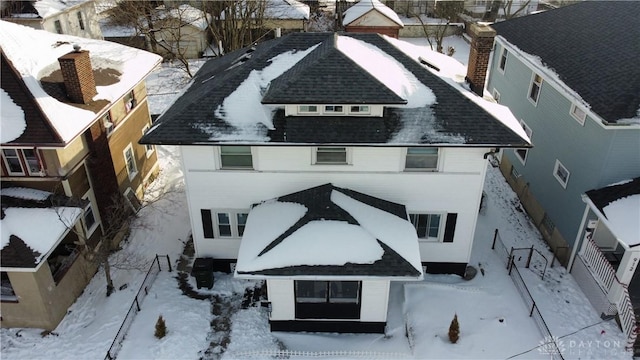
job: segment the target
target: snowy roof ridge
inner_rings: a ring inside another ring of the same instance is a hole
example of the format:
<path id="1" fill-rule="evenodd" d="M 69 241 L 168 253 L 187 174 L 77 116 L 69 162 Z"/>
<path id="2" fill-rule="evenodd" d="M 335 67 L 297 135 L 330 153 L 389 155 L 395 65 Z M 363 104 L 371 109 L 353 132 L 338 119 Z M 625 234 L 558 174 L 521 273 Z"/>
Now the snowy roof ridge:
<path id="1" fill-rule="evenodd" d="M 69 142 L 91 125 L 97 118 L 98 114 L 57 100 L 45 91 L 39 79 L 59 69 L 58 57 L 74 51 L 73 46 L 77 45 L 90 52 L 93 69 L 109 68 L 117 70 L 121 75 L 116 83 L 108 86 L 97 86 L 98 95 L 93 100 L 105 100 L 112 102 L 120 98 L 146 77 L 162 59 L 158 55 L 112 42 L 51 33 L 0 20 L 0 47 L 5 57 L 10 61 L 49 123 L 65 143 Z"/>
<path id="2" fill-rule="evenodd" d="M 264 12 L 265 19 L 291 19 L 308 20 L 310 16 L 310 8 L 308 5 L 296 0 L 269 0 L 266 4 Z"/>
<path id="3" fill-rule="evenodd" d="M 348 9 L 344 12 L 343 23 L 345 25 L 347 25 L 361 17 L 370 11 L 376 10 L 394 22 L 401 26 L 404 26 L 403 22 L 395 11 L 379 1 L 380 0 L 361 0 Z"/>
<path id="4" fill-rule="evenodd" d="M 497 105 L 492 106 L 459 83 L 446 76 L 452 76 L 445 71 L 433 71 L 419 61 L 420 55 L 414 56 L 387 37 L 371 33 L 349 33 L 339 34 L 358 51 L 363 51 L 394 63 L 399 72 L 405 72 L 399 85 L 400 92 L 413 88 L 402 96 L 409 96 L 416 89 L 424 89 L 414 100 L 423 105 L 414 107 L 390 104 L 378 97 L 387 86 L 369 86 L 374 82 L 350 81 L 356 78 L 330 76 L 339 60 L 350 66 L 344 72 L 358 70 L 370 60 L 365 56 L 350 54 L 356 60 L 344 61 L 349 57 L 340 51 L 340 56 L 326 57 L 323 61 L 313 62 L 311 57 L 321 54 L 309 49 L 324 42 L 336 33 L 291 33 L 284 36 L 210 60 L 199 70 L 189 88 L 158 118 L 158 124 L 143 136 L 141 143 L 179 145 L 230 142 L 237 144 L 351 144 L 428 146 L 495 147 L 528 147 L 530 143 L 519 123 L 507 109 Z M 299 104 L 386 104 L 382 116 L 341 116 L 350 119 L 351 126 L 335 123 L 339 116 L 325 116 L 326 121 L 313 125 L 307 121 L 295 122 L 300 116 L 282 117 L 282 104 L 265 96 L 289 88 L 300 90 L 290 96 Z M 376 126 L 381 131 L 364 137 L 354 125 L 360 122 Z M 317 79 L 306 86 L 294 83 L 284 86 L 284 82 L 294 78 Z M 278 70 L 280 78 L 263 76 L 263 71 Z M 354 101 L 354 92 L 365 94 L 361 101 Z M 334 126 L 340 126 L 349 133 L 336 134 Z M 296 71 L 302 71 L 303 77 L 297 76 Z M 434 95 L 426 96 L 429 88 Z M 451 58 L 447 58 L 447 62 L 457 62 Z M 313 127 L 313 136 L 308 136 Z M 303 141 L 291 141 L 295 138 Z"/>

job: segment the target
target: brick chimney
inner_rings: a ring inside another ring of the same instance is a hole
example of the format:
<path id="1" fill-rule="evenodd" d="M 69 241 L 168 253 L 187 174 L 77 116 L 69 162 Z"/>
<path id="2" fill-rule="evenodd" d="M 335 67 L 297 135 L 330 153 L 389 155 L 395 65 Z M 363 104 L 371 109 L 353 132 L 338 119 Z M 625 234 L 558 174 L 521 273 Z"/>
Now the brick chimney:
<path id="1" fill-rule="evenodd" d="M 86 104 L 92 101 L 93 97 L 97 94 L 96 86 L 90 59 L 88 51 L 82 51 L 79 46 L 74 45 L 74 51 L 62 56 L 58 60 L 60 65 L 65 87 L 69 98 L 75 103 L 79 103 Z"/>
<path id="2" fill-rule="evenodd" d="M 466 80 L 469 83 L 471 90 L 480 96 L 483 96 L 483 93 L 490 55 L 496 33 L 490 26 L 483 25 L 471 24 L 471 28 L 472 42 L 471 42 Z"/>

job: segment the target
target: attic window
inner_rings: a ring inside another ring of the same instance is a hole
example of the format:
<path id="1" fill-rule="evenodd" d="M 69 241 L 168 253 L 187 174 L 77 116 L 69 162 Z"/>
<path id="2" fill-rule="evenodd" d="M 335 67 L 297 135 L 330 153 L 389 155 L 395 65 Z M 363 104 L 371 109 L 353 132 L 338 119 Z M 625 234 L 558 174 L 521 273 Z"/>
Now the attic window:
<path id="1" fill-rule="evenodd" d="M 350 113 L 354 113 L 365 114 L 370 112 L 370 110 L 369 106 L 365 105 L 356 105 L 350 107 Z"/>
<path id="2" fill-rule="evenodd" d="M 301 113 L 317 113 L 318 111 L 318 109 L 316 105 L 302 105 L 298 106 L 298 112 Z"/>
<path id="3" fill-rule="evenodd" d="M 343 106 L 339 105 L 328 105 L 324 107 L 324 112 L 327 113 L 343 113 L 344 109 Z"/>

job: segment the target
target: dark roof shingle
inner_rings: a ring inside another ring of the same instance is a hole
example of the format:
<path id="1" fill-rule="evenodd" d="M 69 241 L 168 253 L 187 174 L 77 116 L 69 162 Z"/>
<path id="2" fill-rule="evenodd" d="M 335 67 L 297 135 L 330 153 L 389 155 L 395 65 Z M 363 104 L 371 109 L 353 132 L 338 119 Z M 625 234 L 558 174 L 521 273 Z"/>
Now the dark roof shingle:
<path id="1" fill-rule="evenodd" d="M 637 117 L 640 106 L 640 67 L 637 62 L 640 57 L 640 28 L 638 17 L 640 13 L 640 1 L 584 1 L 576 4 L 532 15 L 512 19 L 492 25 L 499 35 L 526 53 L 540 57 L 543 63 L 554 71 L 566 85 L 576 92 L 591 106 L 592 110 L 609 123 L 614 123 L 619 120 Z"/>

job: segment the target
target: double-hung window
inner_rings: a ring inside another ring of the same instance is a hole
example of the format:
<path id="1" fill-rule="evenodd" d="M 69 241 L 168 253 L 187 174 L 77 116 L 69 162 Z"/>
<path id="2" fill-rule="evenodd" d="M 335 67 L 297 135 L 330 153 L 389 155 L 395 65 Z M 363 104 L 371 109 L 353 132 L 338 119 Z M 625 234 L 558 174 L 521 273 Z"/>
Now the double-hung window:
<path id="1" fill-rule="evenodd" d="M 518 158 L 522 163 L 524 165 L 526 162 L 528 154 L 528 148 L 519 148 L 514 150 L 515 153 Z M 532 137 L 532 131 L 530 127 L 523 121 L 521 119 L 520 123 L 529 139 L 533 138 Z"/>
<path id="2" fill-rule="evenodd" d="M 243 236 L 248 216 L 248 211 L 229 211 L 225 210 L 219 211 L 207 209 L 201 209 L 201 215 L 203 226 L 203 230 L 204 238 L 212 238 L 221 237 L 225 238 L 239 237 Z"/>
<path id="3" fill-rule="evenodd" d="M 83 17 L 81 12 L 77 12 L 77 17 L 79 26 L 81 30 L 85 30 L 85 27 Z"/>
<path id="4" fill-rule="evenodd" d="M 137 102 L 135 98 L 134 92 L 132 89 L 124 98 L 124 103 L 126 112 L 128 113 L 136 106 Z"/>
<path id="5" fill-rule="evenodd" d="M 433 171 L 437 170 L 438 166 L 438 157 L 439 153 L 438 148 L 427 148 L 411 147 L 407 149 L 405 165 L 405 170 L 412 171 Z"/>
<path id="6" fill-rule="evenodd" d="M 23 176 L 27 174 L 32 175 L 41 175 L 42 173 L 41 165 L 38 154 L 36 149 L 2 149 L 2 155 L 8 175 L 13 176 Z"/>
<path id="7" fill-rule="evenodd" d="M 220 151 L 221 169 L 252 169 L 253 167 L 251 148 L 250 146 L 220 146 Z"/>
<path id="8" fill-rule="evenodd" d="M 505 72 L 506 64 L 507 63 L 508 51 L 505 49 L 503 49 L 502 52 L 500 59 L 499 66 L 499 70 L 503 73 Z"/>
<path id="9" fill-rule="evenodd" d="M 430 238 L 435 240 L 439 238 L 441 214 L 409 214 L 410 220 L 416 229 L 417 234 L 419 239 L 428 239 Z"/>
<path id="10" fill-rule="evenodd" d="M 335 147 L 328 146 L 324 147 L 317 147 L 315 150 L 315 155 L 314 164 L 340 165 L 344 165 L 349 163 L 349 158 L 348 149 L 345 147 Z"/>
<path id="11" fill-rule="evenodd" d="M 537 74 L 534 73 L 533 76 L 529 91 L 529 95 L 528 96 L 529 100 L 533 102 L 535 104 L 537 104 L 543 80 L 541 76 Z"/>
<path id="12" fill-rule="evenodd" d="M 571 108 L 571 115 L 580 125 L 584 125 L 586 117 L 586 112 L 582 109 L 576 105 L 574 103 Z"/>
<path id="13" fill-rule="evenodd" d="M 448 242 L 453 242 L 457 220 L 457 213 L 445 213 L 441 214 L 435 213 L 409 213 L 409 221 L 415 226 L 417 237 L 422 240 L 426 240 Z"/>
<path id="14" fill-rule="evenodd" d="M 135 155 L 133 148 L 133 147 L 130 143 L 125 149 L 123 153 L 127 172 L 130 180 L 134 178 L 138 173 L 136 162 Z"/>
<path id="15" fill-rule="evenodd" d="M 154 145 L 149 144 L 145 144 L 146 156 L 148 158 L 150 157 L 155 150 L 155 149 Z M 149 125 L 145 125 L 142 130 L 142 135 L 143 135 L 148 131 L 150 127 Z"/>
<path id="16" fill-rule="evenodd" d="M 556 160 L 553 174 L 556 179 L 561 185 L 564 188 L 566 188 L 569 179 L 570 173 L 564 165 L 558 160 Z"/>
<path id="17" fill-rule="evenodd" d="M 107 136 L 111 135 L 114 131 L 115 125 L 112 121 L 111 116 L 109 111 L 103 115 L 103 116 L 101 120 L 106 132 Z"/>

